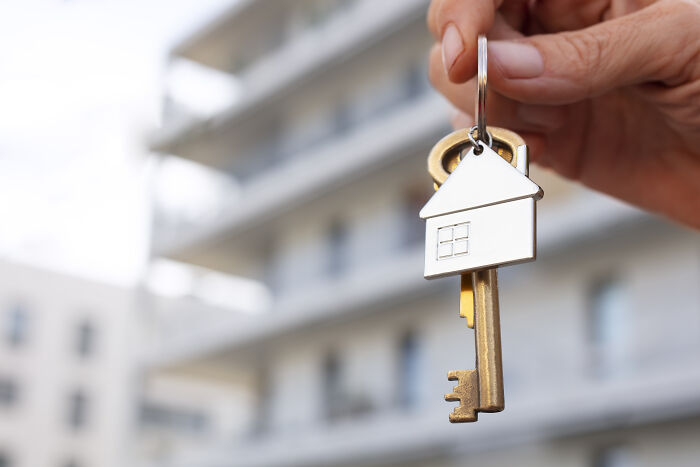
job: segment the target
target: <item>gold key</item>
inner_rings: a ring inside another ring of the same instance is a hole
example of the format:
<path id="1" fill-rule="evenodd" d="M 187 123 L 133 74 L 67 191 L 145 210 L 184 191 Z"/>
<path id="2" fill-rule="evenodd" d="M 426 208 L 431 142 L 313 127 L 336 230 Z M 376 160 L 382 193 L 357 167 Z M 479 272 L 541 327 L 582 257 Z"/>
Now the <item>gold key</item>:
<path id="1" fill-rule="evenodd" d="M 461 275 L 460 306 L 460 317 L 466 318 L 468 328 L 475 328 L 476 370 L 457 370 L 448 372 L 448 380 L 458 382 L 451 393 L 445 395 L 446 401 L 457 401 L 461 403 L 448 417 L 454 423 L 477 421 L 478 412 L 498 412 L 504 410 L 504 395 L 502 369 L 497 274 L 497 268 L 490 268 Z M 466 130 L 459 130 L 448 135 L 435 145 L 428 158 L 428 170 L 433 179 L 436 189 L 444 182 L 459 162 L 462 149 L 470 144 Z M 493 148 L 502 158 L 527 175 L 527 148 L 523 139 L 515 133 L 504 129 L 488 127 L 488 131 L 493 137 Z"/>

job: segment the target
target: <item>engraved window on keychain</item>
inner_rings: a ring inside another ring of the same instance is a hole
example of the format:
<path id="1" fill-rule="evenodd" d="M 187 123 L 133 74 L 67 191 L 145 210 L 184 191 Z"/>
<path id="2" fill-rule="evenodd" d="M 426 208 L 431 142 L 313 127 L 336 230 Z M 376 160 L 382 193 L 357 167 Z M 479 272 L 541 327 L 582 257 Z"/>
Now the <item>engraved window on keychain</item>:
<path id="1" fill-rule="evenodd" d="M 438 258 L 442 260 L 451 258 L 455 256 L 464 255 L 468 253 L 468 242 L 470 223 L 466 222 L 458 224 L 442 227 L 438 229 Z"/>

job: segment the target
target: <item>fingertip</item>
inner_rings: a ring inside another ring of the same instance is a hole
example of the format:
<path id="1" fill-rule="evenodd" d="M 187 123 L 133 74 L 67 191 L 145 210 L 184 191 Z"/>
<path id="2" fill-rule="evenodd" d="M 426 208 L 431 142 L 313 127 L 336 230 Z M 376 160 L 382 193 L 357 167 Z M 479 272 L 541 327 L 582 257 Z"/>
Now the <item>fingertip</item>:
<path id="1" fill-rule="evenodd" d="M 457 83 L 462 83 L 471 78 L 475 72 L 475 64 L 474 62 L 476 58 L 474 54 L 475 44 L 471 43 L 472 41 L 465 40 L 464 36 L 458 27 L 453 23 L 449 23 L 445 29 L 441 39 L 441 57 L 444 70 L 450 81 Z"/>

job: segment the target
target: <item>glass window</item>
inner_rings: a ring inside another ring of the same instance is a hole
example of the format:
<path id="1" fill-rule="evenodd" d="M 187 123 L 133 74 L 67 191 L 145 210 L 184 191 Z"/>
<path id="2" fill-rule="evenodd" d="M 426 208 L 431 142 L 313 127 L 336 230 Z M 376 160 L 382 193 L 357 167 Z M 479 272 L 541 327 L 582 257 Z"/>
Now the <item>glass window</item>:
<path id="1" fill-rule="evenodd" d="M 13 347 L 17 347 L 25 343 L 28 337 L 29 317 L 28 311 L 26 309 L 23 305 L 16 305 L 6 312 L 4 331 L 6 341 Z"/>
<path id="2" fill-rule="evenodd" d="M 282 284 L 280 270 L 278 262 L 278 251 L 276 241 L 272 238 L 266 238 L 264 243 L 262 256 L 263 262 L 263 280 L 272 294 L 278 293 Z"/>
<path id="3" fill-rule="evenodd" d="M 142 405 L 140 415 L 141 421 L 144 425 L 151 426 L 164 427 L 175 431 L 197 433 L 205 431 L 208 426 L 208 421 L 205 414 L 193 409 L 171 407 L 155 403 L 147 402 Z"/>
<path id="4" fill-rule="evenodd" d="M 79 324 L 76 331 L 75 349 L 78 356 L 83 357 L 88 357 L 94 353 L 96 331 L 94 326 L 91 322 L 86 320 Z"/>
<path id="5" fill-rule="evenodd" d="M 4 379 L 0 379 L 0 405 L 5 406 L 10 406 L 15 404 L 18 398 L 18 389 L 16 383 L 12 380 L 2 378 Z"/>
<path id="6" fill-rule="evenodd" d="M 408 332 L 400 339 L 399 346 L 398 377 L 398 384 L 397 393 L 399 397 L 398 403 L 404 408 L 409 408 L 417 406 L 420 400 L 419 389 L 421 368 L 420 367 L 420 347 L 419 342 L 416 336 L 413 332 Z"/>
<path id="7" fill-rule="evenodd" d="M 347 229 L 344 223 L 336 221 L 331 224 L 328 233 L 328 256 L 327 273 L 331 276 L 337 276 L 346 268 L 346 251 L 348 239 L 348 234 Z"/>
<path id="8" fill-rule="evenodd" d="M 338 417 L 338 410 L 342 406 L 341 364 L 336 354 L 331 353 L 324 359 L 322 371 L 323 396 L 324 406 L 324 416 L 328 421 Z"/>
<path id="9" fill-rule="evenodd" d="M 617 278 L 606 278 L 594 282 L 589 292 L 589 341 L 591 346 L 592 356 L 591 367 L 597 376 L 608 377 L 624 369 L 630 322 L 626 295 L 623 285 Z"/>
<path id="10" fill-rule="evenodd" d="M 261 369 L 257 378 L 255 404 L 252 431 L 252 436 L 260 436 L 268 432 L 271 413 L 271 402 L 270 400 L 272 396 L 270 376 L 267 370 Z"/>
<path id="11" fill-rule="evenodd" d="M 79 390 L 69 395 L 68 404 L 67 424 L 74 429 L 79 429 L 83 427 L 87 424 L 88 412 L 88 400 L 86 395 L 81 391 Z"/>
<path id="12" fill-rule="evenodd" d="M 595 453 L 591 463 L 591 467 L 634 467 L 636 464 L 633 459 L 632 453 L 629 448 L 622 446 L 610 446 L 602 449 Z"/>

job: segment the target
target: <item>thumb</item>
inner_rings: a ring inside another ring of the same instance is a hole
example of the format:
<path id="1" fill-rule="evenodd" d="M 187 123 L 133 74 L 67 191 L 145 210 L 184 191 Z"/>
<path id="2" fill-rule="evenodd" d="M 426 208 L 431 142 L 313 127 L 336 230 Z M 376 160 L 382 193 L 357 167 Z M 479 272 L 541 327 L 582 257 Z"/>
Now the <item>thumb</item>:
<path id="1" fill-rule="evenodd" d="M 671 85 L 678 84 L 700 50 L 697 26 L 700 16 L 700 8 L 696 2 L 661 2 L 631 14 L 576 31 L 534 36 L 515 41 L 493 41 L 489 43 L 489 83 L 502 94 L 522 102 L 545 104 L 565 104 L 596 96 L 618 87 L 651 81 L 659 81 Z"/>

